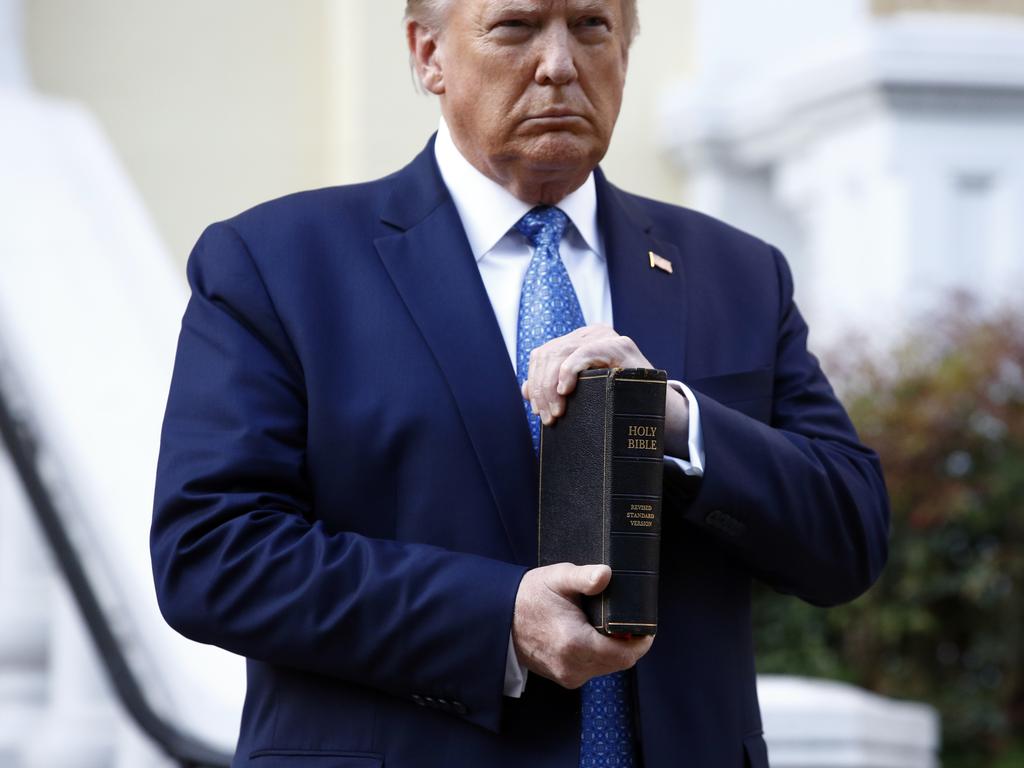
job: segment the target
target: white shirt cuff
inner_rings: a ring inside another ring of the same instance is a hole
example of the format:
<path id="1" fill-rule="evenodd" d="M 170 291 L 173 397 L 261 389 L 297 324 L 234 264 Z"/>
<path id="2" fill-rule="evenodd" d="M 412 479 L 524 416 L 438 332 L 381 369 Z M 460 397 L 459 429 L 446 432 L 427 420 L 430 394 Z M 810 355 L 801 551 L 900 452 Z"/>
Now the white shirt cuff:
<path id="1" fill-rule="evenodd" d="M 505 696 L 513 698 L 520 698 L 525 688 L 528 671 L 525 666 L 519 662 L 518 657 L 515 651 L 512 636 L 510 631 L 507 653 L 503 692 Z"/>
<path id="2" fill-rule="evenodd" d="M 664 457 L 675 463 L 686 475 L 698 477 L 702 477 L 705 469 L 705 457 L 699 405 L 691 390 L 682 382 L 670 379 L 667 384 L 687 398 L 689 410 L 688 431 L 688 443 L 689 461 L 671 456 Z"/>

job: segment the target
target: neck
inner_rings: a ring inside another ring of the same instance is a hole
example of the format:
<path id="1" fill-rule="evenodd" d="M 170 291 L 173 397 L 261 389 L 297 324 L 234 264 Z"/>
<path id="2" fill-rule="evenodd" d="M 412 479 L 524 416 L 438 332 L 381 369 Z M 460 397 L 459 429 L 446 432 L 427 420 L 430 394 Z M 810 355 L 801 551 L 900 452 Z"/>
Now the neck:
<path id="1" fill-rule="evenodd" d="M 570 178 L 559 177 L 550 179 L 538 178 L 529 178 L 525 179 L 514 177 L 507 180 L 491 177 L 518 199 L 531 205 L 555 205 L 581 187 L 591 172 L 587 170 Z"/>

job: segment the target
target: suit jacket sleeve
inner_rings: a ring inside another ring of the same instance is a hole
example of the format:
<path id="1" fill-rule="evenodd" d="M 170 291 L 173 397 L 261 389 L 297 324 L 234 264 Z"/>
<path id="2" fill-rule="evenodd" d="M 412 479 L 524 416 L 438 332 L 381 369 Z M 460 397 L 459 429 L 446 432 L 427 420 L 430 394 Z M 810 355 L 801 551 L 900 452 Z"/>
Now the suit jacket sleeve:
<path id="1" fill-rule="evenodd" d="M 755 575 L 779 591 L 792 593 L 816 605 L 832 605 L 851 600 L 866 590 L 878 576 L 886 560 L 889 520 L 888 501 L 878 457 L 863 445 L 815 359 L 806 348 L 808 329 L 793 300 L 793 279 L 781 254 L 772 248 L 778 285 L 777 345 L 772 373 L 770 421 L 766 424 L 699 391 L 699 383 L 693 383 L 700 408 L 707 464 L 703 479 L 695 482 L 666 466 L 666 495 L 676 512 L 717 539 Z"/>
<path id="2" fill-rule="evenodd" d="M 151 541 L 154 575 L 160 607 L 169 623 L 184 635 L 245 656 L 343 679 L 405 696 L 431 696 L 459 702 L 459 713 L 483 726 L 496 729 L 501 709 L 506 652 L 515 597 L 524 568 L 495 560 L 420 544 L 373 539 L 350 532 L 327 530 L 312 506 L 305 470 L 306 409 L 303 371 L 246 246 L 229 224 L 208 228 L 191 255 L 187 272 L 193 293 L 184 316 L 162 436 Z"/>

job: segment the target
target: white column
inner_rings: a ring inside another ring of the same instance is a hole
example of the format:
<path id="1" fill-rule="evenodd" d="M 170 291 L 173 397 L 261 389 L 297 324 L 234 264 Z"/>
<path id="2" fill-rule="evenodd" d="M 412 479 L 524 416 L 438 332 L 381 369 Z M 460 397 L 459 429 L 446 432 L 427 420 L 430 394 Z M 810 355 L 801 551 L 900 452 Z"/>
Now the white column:
<path id="1" fill-rule="evenodd" d="M 326 139 L 325 179 L 334 184 L 368 180 L 390 173 L 406 164 L 423 146 L 426 140 L 437 127 L 439 111 L 436 97 L 423 95 L 416 90 L 409 65 L 404 33 L 401 26 L 402 4 L 374 2 L 341 3 L 328 0 L 323 3 L 323 26 L 326 39 L 326 55 L 324 99 Z"/>
<path id="2" fill-rule="evenodd" d="M 37 723 L 43 712 L 46 696 L 49 557 L 43 547 L 9 456 L 0 448 L 0 768 L 18 766 L 18 755 L 25 733 Z"/>
<path id="3" fill-rule="evenodd" d="M 52 630 L 50 635 L 51 673 L 49 680 L 48 708 L 43 718 L 28 736 L 20 768 L 110 768 L 115 758 L 115 733 L 118 715 L 107 681 L 77 608 L 63 582 L 55 579 L 52 604 Z"/>
<path id="4" fill-rule="evenodd" d="M 25 61 L 22 41 L 23 13 L 21 0 L 0 0 L 0 87 L 27 87 L 29 82 L 28 71 Z"/>

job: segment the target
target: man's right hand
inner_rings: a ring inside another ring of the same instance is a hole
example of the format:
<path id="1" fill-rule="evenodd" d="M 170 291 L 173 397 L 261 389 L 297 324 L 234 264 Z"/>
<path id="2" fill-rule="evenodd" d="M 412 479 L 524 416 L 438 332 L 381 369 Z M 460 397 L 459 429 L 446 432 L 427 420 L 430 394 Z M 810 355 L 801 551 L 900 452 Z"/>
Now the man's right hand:
<path id="1" fill-rule="evenodd" d="M 611 578 L 611 569 L 604 565 L 575 566 L 568 562 L 531 569 L 523 577 L 516 598 L 512 630 L 513 643 L 519 660 L 531 671 L 570 689 L 578 688 L 591 678 L 630 668 L 650 649 L 654 637 L 614 638 L 601 634 L 590 625 L 580 606 L 580 595 L 596 595 L 604 590 Z"/>

